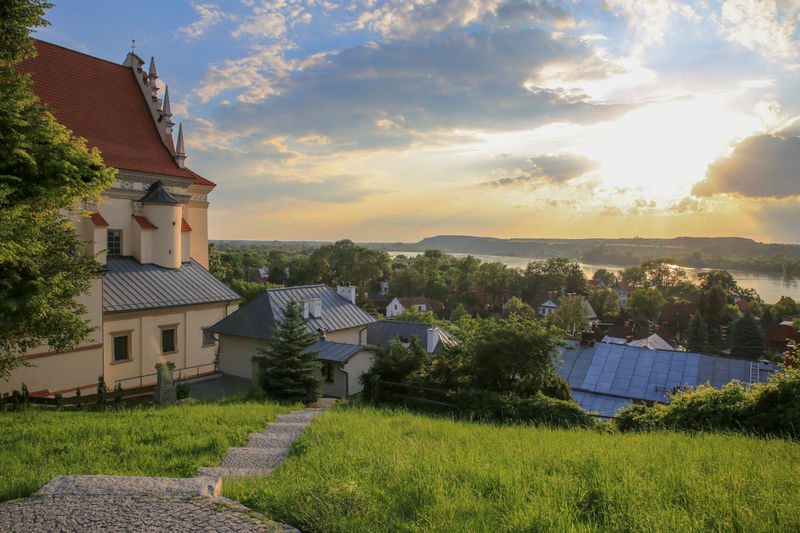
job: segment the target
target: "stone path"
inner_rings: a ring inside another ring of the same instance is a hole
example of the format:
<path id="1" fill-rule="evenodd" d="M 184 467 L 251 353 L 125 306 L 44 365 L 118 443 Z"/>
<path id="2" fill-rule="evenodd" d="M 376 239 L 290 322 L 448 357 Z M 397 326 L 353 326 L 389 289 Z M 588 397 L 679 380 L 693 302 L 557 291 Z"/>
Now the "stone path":
<path id="1" fill-rule="evenodd" d="M 291 444 L 316 415 L 329 409 L 335 400 L 321 399 L 316 407 L 277 416 L 276 421 L 269 424 L 263 433 L 251 433 L 246 447 L 228 449 L 220 467 L 201 467 L 194 478 L 162 478 L 111 476 L 57 476 L 30 498 L 0 503 L 0 532 L 89 532 L 93 531 L 138 532 L 144 531 L 275 532 L 298 532 L 295 528 L 273 521 L 233 501 L 220 497 L 223 477 L 243 477 L 268 474 L 281 463 L 288 453 Z"/>

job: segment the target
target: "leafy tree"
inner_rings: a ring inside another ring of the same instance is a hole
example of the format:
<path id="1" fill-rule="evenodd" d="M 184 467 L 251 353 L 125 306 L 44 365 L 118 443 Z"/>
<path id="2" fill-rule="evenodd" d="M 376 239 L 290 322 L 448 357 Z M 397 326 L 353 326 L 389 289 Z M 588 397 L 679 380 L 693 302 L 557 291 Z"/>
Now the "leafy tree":
<path id="1" fill-rule="evenodd" d="M 318 337 L 307 330 L 300 306 L 297 301 L 292 300 L 287 305 L 283 319 L 272 332 L 272 336 L 267 341 L 268 350 L 260 349 L 260 384 L 268 397 L 281 401 L 313 403 L 320 397 L 321 373 L 322 365 L 318 358 L 320 351 L 307 350 L 318 341 Z"/>
<path id="2" fill-rule="evenodd" d="M 450 291 L 447 285 L 443 281 L 437 280 L 430 280 L 426 285 L 423 294 L 425 297 L 443 302 L 443 303 L 448 301 L 450 296 Z"/>
<path id="3" fill-rule="evenodd" d="M 104 166 L 98 150 L 87 148 L 85 141 L 72 138 L 69 131 L 59 124 L 38 100 L 28 86 L 29 76 L 17 73 L 16 63 L 35 54 L 28 28 L 47 25 L 43 12 L 52 5 L 39 0 L 5 0 L 0 8 L 0 378 L 7 378 L 15 367 L 27 363 L 18 356 L 37 346 L 45 344 L 56 350 L 68 349 L 85 340 L 93 330 L 81 315 L 87 310 L 74 299 L 89 290 L 92 277 L 97 275 L 95 258 L 83 256 L 84 242 L 77 237 L 71 220 L 81 216 L 74 208 L 76 200 L 94 201 L 114 180 L 114 170 Z"/>
<path id="4" fill-rule="evenodd" d="M 654 288 L 636 288 L 630 296 L 628 303 L 628 307 L 632 309 L 637 309 L 647 316 L 648 319 L 653 320 L 657 319 L 663 306 L 666 302 L 661 292 Z"/>
<path id="5" fill-rule="evenodd" d="M 429 362 L 430 358 L 418 337 L 413 336 L 408 345 L 398 340 L 394 340 L 387 346 L 379 346 L 372 349 L 374 356 L 373 366 L 365 375 L 362 381 L 368 389 L 371 382 L 370 377 L 377 375 L 381 380 L 398 383 L 405 383 L 414 375 L 420 372 Z"/>
<path id="6" fill-rule="evenodd" d="M 530 320 L 534 320 L 538 317 L 536 311 L 529 305 L 525 303 L 518 297 L 514 296 L 507 301 L 504 305 L 502 314 L 505 319 L 512 315 L 516 315 L 524 319 Z"/>
<path id="7" fill-rule="evenodd" d="M 548 316 L 548 322 L 559 328 L 565 330 L 570 334 L 574 332 L 576 335 L 588 328 L 589 323 L 583 297 L 578 295 L 561 297 L 555 311 Z"/>
<path id="8" fill-rule="evenodd" d="M 566 274 L 564 280 L 565 291 L 568 293 L 574 293 L 582 295 L 586 294 L 588 287 L 588 281 L 585 274 L 579 264 L 575 263 L 570 263 L 567 268 Z"/>
<path id="9" fill-rule="evenodd" d="M 644 287 L 647 282 L 647 278 L 642 268 L 635 266 L 631 266 L 622 270 L 620 274 L 620 279 L 632 288 Z"/>
<path id="10" fill-rule="evenodd" d="M 781 322 L 784 317 L 788 317 L 800 314 L 800 306 L 790 297 L 786 296 L 782 296 L 780 300 L 770 309 L 771 317 L 774 322 Z"/>
<path id="11" fill-rule="evenodd" d="M 477 275 L 478 282 L 482 285 L 486 295 L 493 298 L 498 298 L 503 296 L 510 291 L 516 277 L 516 271 L 499 262 L 492 262 L 488 263 L 482 263 L 479 267 Z"/>
<path id="12" fill-rule="evenodd" d="M 620 313 L 619 299 L 615 293 L 610 288 L 604 287 L 589 291 L 587 298 L 591 306 L 602 320 L 606 321 L 610 321 L 617 317 Z"/>
<path id="13" fill-rule="evenodd" d="M 701 293 L 699 304 L 700 311 L 706 319 L 710 328 L 716 328 L 727 320 L 726 304 L 727 305 L 729 296 L 721 286 L 715 283 L 711 285 Z"/>
<path id="14" fill-rule="evenodd" d="M 458 303 L 451 313 L 450 318 L 451 321 L 456 322 L 460 320 L 471 316 L 465 305 L 462 303 Z"/>
<path id="15" fill-rule="evenodd" d="M 475 388 L 503 393 L 532 394 L 542 389 L 546 381 L 554 372 L 554 358 L 558 352 L 560 331 L 539 321 L 533 322 L 512 314 L 506 319 L 472 319 L 461 322 L 456 333 L 461 342 L 454 347 L 445 349 L 446 352 L 455 351 L 460 355 L 454 359 L 463 361 L 467 369 L 469 385 Z"/>
<path id="16" fill-rule="evenodd" d="M 699 287 L 702 292 L 706 291 L 714 285 L 718 285 L 728 294 L 739 294 L 739 289 L 738 284 L 731 273 L 726 270 L 720 270 L 716 269 L 698 273 Z"/>
<path id="17" fill-rule="evenodd" d="M 425 286 L 424 281 L 418 272 L 412 268 L 407 268 L 400 270 L 395 270 L 389 282 L 389 295 L 393 297 L 405 297 L 418 296 L 422 294 Z"/>
<path id="18" fill-rule="evenodd" d="M 731 355 L 738 357 L 742 357 L 754 359 L 758 359 L 764 353 L 764 337 L 759 326 L 754 319 L 749 313 L 744 313 L 746 314 L 734 324 L 731 340 Z"/>
<path id="19" fill-rule="evenodd" d="M 708 344 L 708 326 L 705 320 L 701 314 L 695 313 L 690 319 L 687 329 L 687 346 L 690 351 L 705 351 Z"/>
<path id="20" fill-rule="evenodd" d="M 662 292 L 669 287 L 673 287 L 687 278 L 685 269 L 673 265 L 674 261 L 668 258 L 647 260 L 641 264 L 641 268 L 645 275 L 649 287 L 657 289 Z"/>
<path id="21" fill-rule="evenodd" d="M 411 308 L 410 309 L 406 309 L 395 318 L 398 320 L 413 322 L 432 324 L 438 321 L 437 320 L 433 312 L 429 311 L 422 311 Z"/>
<path id="22" fill-rule="evenodd" d="M 616 284 L 617 280 L 617 276 L 615 273 L 603 268 L 596 270 L 593 275 L 592 279 L 597 281 L 601 281 L 606 287 L 611 288 Z"/>

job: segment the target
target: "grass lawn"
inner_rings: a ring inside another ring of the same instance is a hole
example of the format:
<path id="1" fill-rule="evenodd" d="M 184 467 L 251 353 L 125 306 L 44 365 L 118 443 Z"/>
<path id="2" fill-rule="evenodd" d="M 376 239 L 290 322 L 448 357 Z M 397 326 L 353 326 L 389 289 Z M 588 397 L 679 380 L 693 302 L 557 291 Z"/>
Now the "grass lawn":
<path id="1" fill-rule="evenodd" d="M 539 429 L 531 427 L 501 427 L 429 418 L 412 414 L 344 406 L 317 418 L 295 443 L 288 459 L 269 477 L 225 482 L 224 495 L 306 532 L 485 531 L 800 531 L 800 446 L 796 442 L 731 435 L 670 433 L 606 434 L 593 431 Z"/>
<path id="2" fill-rule="evenodd" d="M 244 445 L 250 432 L 260 432 L 277 414 L 301 407 L 226 399 L 192 404 L 186 403 L 168 407 L 113 408 L 103 412 L 75 412 L 32 409 L 19 412 L 0 413 L 0 502 L 30 495 L 57 475 L 82 474 L 133 475 L 175 477 L 193 477 L 198 466 L 214 466 L 219 464 L 228 447 Z"/>

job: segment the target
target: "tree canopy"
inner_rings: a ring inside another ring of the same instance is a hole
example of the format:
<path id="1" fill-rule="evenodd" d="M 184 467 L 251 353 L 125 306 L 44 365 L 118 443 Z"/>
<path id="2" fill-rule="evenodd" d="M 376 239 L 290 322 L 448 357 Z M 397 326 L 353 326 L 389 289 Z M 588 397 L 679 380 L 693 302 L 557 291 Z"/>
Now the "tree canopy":
<path id="1" fill-rule="evenodd" d="M 16 71 L 16 63 L 35 53 L 29 34 L 30 28 L 48 25 L 43 13 L 51 4 L 35 0 L 5 0 L 0 8 L 0 377 L 6 378 L 14 368 L 25 362 L 18 356 L 37 346 L 46 345 L 55 350 L 67 349 L 85 340 L 93 330 L 81 315 L 87 310 L 74 299 L 88 291 L 97 266 L 95 258 L 83 256 L 84 244 L 75 233 L 72 218 L 81 217 L 77 204 L 95 199 L 114 181 L 115 170 L 105 167 L 97 149 L 88 149 L 84 140 L 73 138 L 70 132 L 57 122 L 28 87 L 29 77 Z"/>

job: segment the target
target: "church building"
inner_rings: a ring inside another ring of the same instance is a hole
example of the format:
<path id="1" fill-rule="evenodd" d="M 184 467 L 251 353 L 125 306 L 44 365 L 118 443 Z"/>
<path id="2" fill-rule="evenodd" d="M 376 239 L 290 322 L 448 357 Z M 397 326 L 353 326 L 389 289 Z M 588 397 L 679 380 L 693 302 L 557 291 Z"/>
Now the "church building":
<path id="1" fill-rule="evenodd" d="M 87 241 L 86 254 L 95 256 L 102 265 L 89 293 L 79 299 L 87 308 L 86 317 L 96 330 L 86 342 L 69 351 L 53 352 L 46 345 L 24 356 L 32 366 L 17 369 L 7 381 L 0 381 L 0 395 L 25 386 L 34 394 L 72 394 L 76 388 L 93 387 L 101 374 L 109 388 L 119 384 L 126 388 L 154 382 L 154 365 L 160 361 L 170 361 L 186 375 L 203 374 L 215 371 L 216 345 L 208 328 L 236 310 L 241 297 L 208 272 L 208 197 L 216 185 L 187 168 L 182 125 L 175 140 L 168 87 L 160 96 L 154 59 L 144 71 L 144 61 L 131 51 L 121 65 L 42 41 L 35 41 L 37 56 L 23 61 L 19 68 L 31 75 L 33 91 L 52 112 L 56 120 L 100 151 L 105 164 L 117 170 L 117 180 L 95 205 L 82 205 L 75 213 L 76 231 Z"/>

